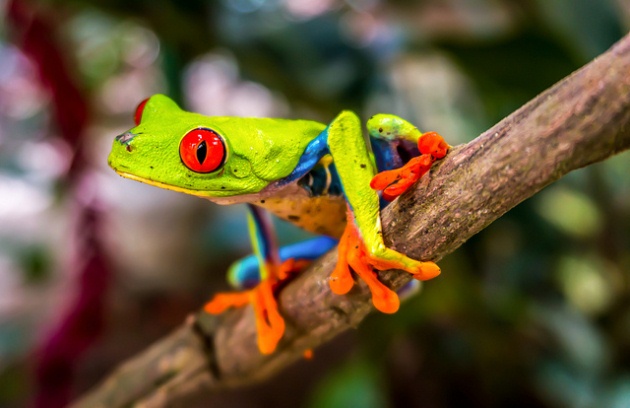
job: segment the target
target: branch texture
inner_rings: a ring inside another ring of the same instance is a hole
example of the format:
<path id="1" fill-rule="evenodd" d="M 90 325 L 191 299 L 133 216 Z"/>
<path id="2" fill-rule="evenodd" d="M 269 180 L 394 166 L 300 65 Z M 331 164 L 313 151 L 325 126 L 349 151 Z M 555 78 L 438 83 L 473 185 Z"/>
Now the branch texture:
<path id="1" fill-rule="evenodd" d="M 569 172 L 607 158 L 630 147 L 630 34 L 606 53 L 546 91 L 468 144 L 456 147 L 410 192 L 401 197 L 382 212 L 386 244 L 417 259 L 441 259 L 513 207 Z M 76 403 L 75 407 L 115 407 L 144 402 L 147 406 L 163 406 L 200 391 L 221 387 L 235 387 L 264 379 L 301 357 L 304 350 L 318 346 L 359 323 L 372 309 L 369 292 L 364 285 L 358 285 L 346 296 L 337 296 L 330 292 L 327 281 L 337 258 L 333 250 L 315 263 L 282 291 L 280 297 L 282 312 L 287 321 L 287 331 L 276 352 L 270 356 L 261 356 L 256 346 L 256 335 L 252 309 L 246 308 L 215 317 L 201 313 L 190 317 L 183 326 L 119 368 L 106 380 Z M 396 290 L 410 280 L 408 274 L 395 271 L 385 271 L 379 276 Z"/>

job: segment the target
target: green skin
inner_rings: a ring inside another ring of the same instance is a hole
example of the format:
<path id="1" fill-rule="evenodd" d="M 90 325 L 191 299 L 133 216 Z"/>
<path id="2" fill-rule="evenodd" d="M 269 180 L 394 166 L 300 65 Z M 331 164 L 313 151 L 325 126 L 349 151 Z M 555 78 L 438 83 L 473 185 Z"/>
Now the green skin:
<path id="1" fill-rule="evenodd" d="M 359 118 L 353 112 L 343 111 L 328 127 L 328 148 L 344 189 L 345 201 L 338 196 L 310 197 L 294 182 L 280 188 L 269 188 L 273 183 L 289 176 L 298 163 L 307 145 L 325 129 L 326 125 L 314 121 L 259 118 L 213 117 L 182 111 L 168 96 L 154 95 L 148 101 L 143 111 L 141 123 L 114 142 L 108 161 L 110 166 L 122 176 L 164 188 L 199 196 L 221 204 L 246 203 L 262 206 L 273 204 L 269 210 L 291 221 L 303 215 L 310 220 L 305 228 L 335 235 L 340 233 L 338 214 L 343 214 L 347 202 L 352 210 L 356 227 L 371 257 L 399 263 L 401 269 L 415 274 L 419 271 L 422 263 L 388 248 L 383 243 L 379 213 L 379 197 L 370 187 L 370 182 L 376 172 L 371 153 L 364 139 Z M 228 157 L 219 169 L 211 173 L 196 173 L 184 165 L 179 154 L 180 141 L 187 132 L 200 127 L 212 129 L 224 139 Z M 367 124 L 370 135 L 387 139 L 394 135 L 399 139 L 417 140 L 421 134 L 413 125 L 393 115 L 380 115 L 373 116 Z M 329 203 L 338 209 L 333 218 L 330 211 L 311 211 L 314 207 L 307 204 L 318 199 L 318 205 Z M 283 202 L 294 209 L 290 211 L 281 209 Z"/>

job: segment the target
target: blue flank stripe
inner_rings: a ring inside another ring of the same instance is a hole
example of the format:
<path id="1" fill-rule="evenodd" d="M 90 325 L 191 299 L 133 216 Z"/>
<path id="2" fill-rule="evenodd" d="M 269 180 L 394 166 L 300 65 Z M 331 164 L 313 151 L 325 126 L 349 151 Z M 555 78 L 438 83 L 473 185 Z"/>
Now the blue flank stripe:
<path id="1" fill-rule="evenodd" d="M 270 187 L 281 187 L 301 178 L 307 174 L 319 161 L 324 155 L 329 153 L 327 142 L 328 134 L 328 126 L 314 139 L 308 144 L 299 161 L 295 168 L 290 175 L 271 184 Z"/>
<path id="2" fill-rule="evenodd" d="M 322 236 L 282 247 L 279 251 L 280 260 L 284 261 L 290 258 L 312 260 L 316 259 L 330 250 L 337 244 L 337 240 L 329 237 Z M 238 289 L 248 289 L 257 285 L 260 281 L 259 264 L 256 256 L 252 254 L 234 263 L 230 268 L 228 272 L 228 280 L 231 285 Z"/>

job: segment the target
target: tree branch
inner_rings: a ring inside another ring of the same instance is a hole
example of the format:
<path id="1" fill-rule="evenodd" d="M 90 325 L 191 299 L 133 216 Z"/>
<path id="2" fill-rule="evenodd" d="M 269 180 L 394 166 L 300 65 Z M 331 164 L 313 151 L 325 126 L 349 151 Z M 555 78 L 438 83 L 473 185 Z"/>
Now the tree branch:
<path id="1" fill-rule="evenodd" d="M 416 187 L 386 208 L 382 214 L 386 243 L 414 258 L 439 260 L 516 205 L 572 170 L 600 161 L 630 147 L 630 34 L 606 53 L 546 91 L 468 144 L 455 147 Z M 337 258 L 333 251 L 316 262 L 282 291 L 280 297 L 282 312 L 287 321 L 287 331 L 276 352 L 269 356 L 260 355 L 256 346 L 256 332 L 251 308 L 233 311 L 216 318 L 202 313 L 190 317 L 183 326 L 119 368 L 106 380 L 76 403 L 74 407 L 121 406 L 142 402 L 150 406 L 162 406 L 201 391 L 222 387 L 234 387 L 265 379 L 301 357 L 305 349 L 316 347 L 349 328 L 357 326 L 372 309 L 368 289 L 358 284 L 347 297 L 331 294 L 327 280 Z M 379 276 L 396 290 L 410 280 L 408 274 L 395 271 L 385 271 Z"/>

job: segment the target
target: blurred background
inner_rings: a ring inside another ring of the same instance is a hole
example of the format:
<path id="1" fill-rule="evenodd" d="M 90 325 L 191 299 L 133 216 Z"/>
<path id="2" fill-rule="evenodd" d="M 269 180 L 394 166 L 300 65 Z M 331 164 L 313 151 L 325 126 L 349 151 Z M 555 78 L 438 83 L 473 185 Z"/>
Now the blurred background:
<path id="1" fill-rule="evenodd" d="M 625 0 L 423 0 L 225 0 L 221 1 L 129 0 L 0 0 L 0 407 L 62 406 L 95 384 L 120 363 L 176 327 L 216 291 L 226 289 L 225 272 L 231 262 L 250 251 L 242 207 L 220 207 L 195 198 L 119 178 L 105 163 L 113 137 L 133 126 L 133 110 L 141 100 L 154 93 L 168 94 L 189 110 L 211 115 L 274 116 L 329 121 L 341 109 L 354 109 L 364 118 L 382 111 L 408 118 L 422 129 L 439 131 L 453 145 L 467 142 L 542 91 L 612 46 L 630 27 L 630 4 Z M 200 397 L 189 406 L 281 407 L 629 407 L 630 397 L 630 155 L 626 153 L 567 176 L 508 213 L 441 262 L 443 272 L 393 316 L 373 314 L 359 328 L 316 350 L 314 360 L 301 362 L 262 385 Z M 304 238 L 305 234 L 279 221 L 282 242 Z"/>

